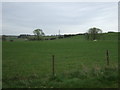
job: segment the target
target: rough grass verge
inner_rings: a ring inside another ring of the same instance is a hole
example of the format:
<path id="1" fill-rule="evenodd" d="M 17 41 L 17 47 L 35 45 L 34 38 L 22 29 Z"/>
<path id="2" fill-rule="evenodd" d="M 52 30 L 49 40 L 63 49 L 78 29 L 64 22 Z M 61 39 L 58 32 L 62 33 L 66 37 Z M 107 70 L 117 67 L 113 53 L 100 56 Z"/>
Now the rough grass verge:
<path id="1" fill-rule="evenodd" d="M 28 77 L 24 77 L 17 75 L 15 77 L 3 79 L 3 88 L 118 88 L 118 70 L 117 66 L 112 67 L 108 66 L 106 66 L 101 68 L 101 67 L 96 66 L 94 67 L 90 69 L 89 70 L 86 66 L 84 69 L 84 67 L 80 70 L 74 70 L 67 72 L 63 72 L 62 74 L 54 76 L 54 77 L 49 74 L 50 75 L 46 75 L 43 77 L 38 77 L 40 76 L 35 74 Z"/>

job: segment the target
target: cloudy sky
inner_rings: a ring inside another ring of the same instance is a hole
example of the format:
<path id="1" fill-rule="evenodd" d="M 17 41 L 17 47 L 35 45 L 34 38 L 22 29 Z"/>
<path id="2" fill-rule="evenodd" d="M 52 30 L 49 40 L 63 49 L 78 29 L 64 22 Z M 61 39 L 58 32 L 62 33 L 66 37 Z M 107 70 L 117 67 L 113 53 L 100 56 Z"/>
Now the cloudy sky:
<path id="1" fill-rule="evenodd" d="M 102 32 L 113 31 L 118 31 L 118 3 L 116 2 L 55 2 L 57 3 L 53 2 L 19 2 L 5 2 L 3 3 L 2 4 L 2 34 L 12 35 L 27 34 L 33 34 L 33 30 L 37 29 L 38 28 L 42 29 L 45 33 L 47 35 L 53 35 L 58 34 L 58 33 L 60 29 L 61 34 L 83 33 L 87 32 L 88 29 L 92 27 L 96 27 L 101 29 L 104 31 Z"/>

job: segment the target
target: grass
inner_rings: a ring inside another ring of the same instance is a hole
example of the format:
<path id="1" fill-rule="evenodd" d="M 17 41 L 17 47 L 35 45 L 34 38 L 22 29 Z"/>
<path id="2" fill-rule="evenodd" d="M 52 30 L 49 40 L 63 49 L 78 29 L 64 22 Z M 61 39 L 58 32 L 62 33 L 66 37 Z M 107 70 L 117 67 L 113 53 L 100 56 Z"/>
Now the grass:
<path id="1" fill-rule="evenodd" d="M 41 41 L 25 41 L 19 42 L 21 41 L 7 42 L 3 42 L 3 44 L 2 49 L 3 49 L 2 53 L 3 73 L 2 72 L 3 78 L 3 88 L 11 87 L 14 88 L 21 87 L 19 88 L 28 87 L 32 88 L 31 87 L 37 88 L 39 87 L 43 88 L 50 87 L 48 88 L 61 87 L 70 88 L 74 87 L 83 88 L 88 87 L 86 88 L 103 87 L 117 87 L 117 81 L 116 83 L 117 78 L 117 74 L 118 54 L 118 42 L 116 38 L 118 36 L 114 35 L 110 35 L 113 39 L 107 39 L 107 35 L 104 40 L 100 40 L 96 42 L 84 40 L 84 36 L 76 36 L 69 38 L 61 39 L 57 40 Z M 52 55 L 55 55 L 55 68 L 56 78 L 53 79 L 51 76 L 52 72 L 51 70 L 52 68 Z M 110 60 L 110 65 L 109 69 L 105 69 L 106 65 L 106 52 L 107 48 L 109 50 Z M 95 86 L 96 84 L 97 82 L 97 86 Z M 103 71 L 103 73 L 100 72 Z"/>
<path id="2" fill-rule="evenodd" d="M 91 69 L 86 71 L 86 69 L 85 71 L 83 67 L 82 70 L 75 70 L 67 73 L 63 73 L 54 77 L 53 77 L 50 75 L 46 75 L 43 77 L 39 77 L 41 76 L 36 74 L 28 77 L 20 76 L 15 76 L 17 77 L 7 79 L 7 83 L 6 81 L 5 83 L 6 80 L 3 79 L 3 85 L 5 85 L 7 87 L 6 85 L 9 85 L 9 87 L 14 88 L 12 87 L 17 88 L 25 88 L 23 87 L 32 88 L 87 88 L 85 87 L 90 88 L 114 88 L 118 87 L 117 82 L 118 84 L 118 72 L 117 74 L 118 70 L 117 67 L 111 67 L 113 68 L 109 67 L 99 68 L 99 69 L 98 71 L 95 67 Z M 11 82 L 12 79 L 12 84 Z"/>
<path id="3" fill-rule="evenodd" d="M 0 39 L 0 90 L 2 87 L 2 41 Z"/>

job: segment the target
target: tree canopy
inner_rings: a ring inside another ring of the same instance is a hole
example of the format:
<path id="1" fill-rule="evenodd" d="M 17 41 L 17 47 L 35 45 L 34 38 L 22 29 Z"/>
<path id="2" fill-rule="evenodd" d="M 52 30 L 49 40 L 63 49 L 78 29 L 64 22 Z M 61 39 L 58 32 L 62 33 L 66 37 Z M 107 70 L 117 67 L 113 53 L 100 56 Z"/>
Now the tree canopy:
<path id="1" fill-rule="evenodd" d="M 45 35 L 43 31 L 41 30 L 43 29 L 37 29 L 33 31 L 34 35 L 36 36 L 39 41 L 42 37 L 43 36 Z"/>
<path id="2" fill-rule="evenodd" d="M 102 33 L 102 30 L 98 28 L 94 27 L 92 28 L 90 28 L 87 33 L 86 36 L 87 34 L 87 39 L 91 39 L 94 40 L 98 39 L 100 35 L 98 34 Z"/>

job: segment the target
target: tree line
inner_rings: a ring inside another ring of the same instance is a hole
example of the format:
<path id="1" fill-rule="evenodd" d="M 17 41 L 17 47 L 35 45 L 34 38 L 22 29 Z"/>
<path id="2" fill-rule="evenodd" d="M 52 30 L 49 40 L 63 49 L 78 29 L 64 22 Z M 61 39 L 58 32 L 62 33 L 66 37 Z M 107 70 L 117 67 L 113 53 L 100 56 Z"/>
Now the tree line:
<path id="1" fill-rule="evenodd" d="M 92 28 L 91 28 L 87 31 L 88 32 L 84 34 L 87 40 L 96 40 L 100 38 L 102 31 L 101 29 L 94 27 Z M 42 39 L 45 34 L 42 30 L 43 29 L 37 29 L 33 31 L 34 34 L 36 38 L 36 40 L 42 40 Z M 77 34 L 75 35 L 64 35 L 64 37 L 67 37 L 79 35 Z M 60 35 L 58 38 L 62 38 Z"/>
<path id="2" fill-rule="evenodd" d="M 102 35 L 102 30 L 98 28 L 94 27 L 92 28 L 90 28 L 86 33 L 82 34 L 76 34 L 72 35 L 74 34 L 63 35 L 59 35 L 56 37 L 52 36 L 48 38 L 44 38 L 45 36 L 45 34 L 42 29 L 35 29 L 33 32 L 34 35 L 33 36 L 31 35 L 21 35 L 17 37 L 20 38 L 27 38 L 29 40 L 53 40 L 57 38 L 59 39 L 64 38 L 70 37 L 78 35 L 84 35 L 87 40 L 95 40 L 100 39 L 100 38 Z M 5 35 L 3 35 L 2 38 L 3 41 L 7 40 L 6 39 Z"/>

